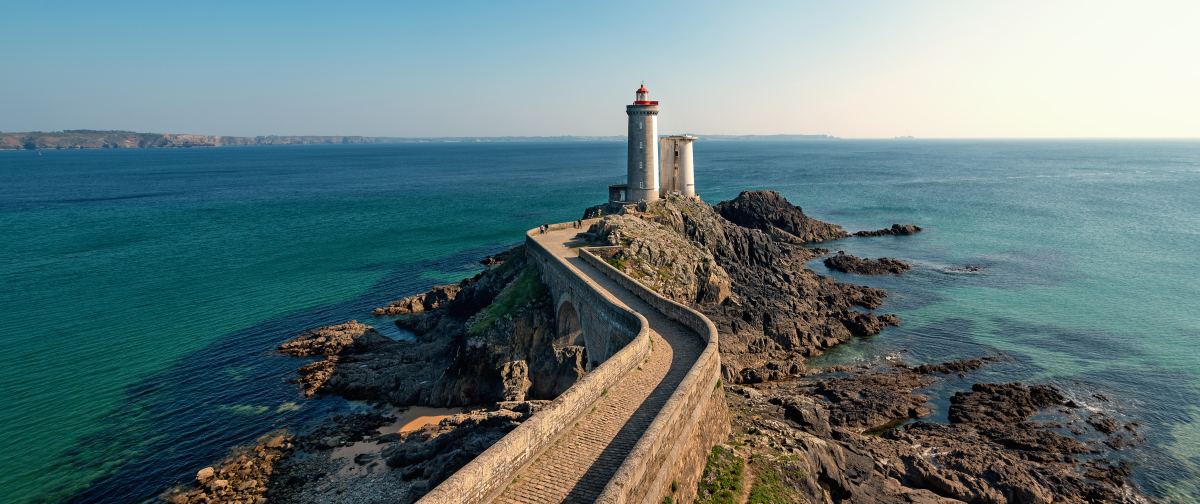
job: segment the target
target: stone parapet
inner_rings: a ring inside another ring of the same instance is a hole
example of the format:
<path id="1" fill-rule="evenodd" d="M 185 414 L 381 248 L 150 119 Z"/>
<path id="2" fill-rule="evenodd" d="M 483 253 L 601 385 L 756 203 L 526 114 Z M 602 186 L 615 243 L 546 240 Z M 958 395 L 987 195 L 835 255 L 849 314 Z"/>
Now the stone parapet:
<path id="1" fill-rule="evenodd" d="M 587 280 L 574 272 L 566 262 L 549 251 L 532 237 L 540 230 L 534 229 L 527 232 L 526 253 L 535 263 L 548 283 L 560 283 L 560 288 L 570 288 L 577 298 L 584 299 L 608 328 L 607 346 L 614 352 L 545 408 L 523 423 L 419 500 L 417 504 L 481 503 L 490 501 L 498 494 L 526 467 L 568 430 L 601 399 L 602 394 L 648 358 L 650 351 L 650 329 L 645 317 L 613 302 Z M 550 229 L 566 229 L 571 223 L 552 224 Z M 618 343 L 623 344 L 620 348 L 611 348 Z"/>
<path id="2" fill-rule="evenodd" d="M 705 350 L 605 488 L 596 502 L 605 504 L 646 503 L 659 504 L 669 495 L 677 503 L 689 503 L 694 500 L 698 482 L 711 447 L 725 439 L 730 431 L 727 406 L 720 380 L 720 357 L 718 347 L 718 335 L 715 325 L 699 312 L 663 297 L 616 269 L 587 249 L 579 249 L 581 258 L 672 319 L 691 329 L 706 342 Z M 679 490 L 670 490 L 673 482 Z"/>

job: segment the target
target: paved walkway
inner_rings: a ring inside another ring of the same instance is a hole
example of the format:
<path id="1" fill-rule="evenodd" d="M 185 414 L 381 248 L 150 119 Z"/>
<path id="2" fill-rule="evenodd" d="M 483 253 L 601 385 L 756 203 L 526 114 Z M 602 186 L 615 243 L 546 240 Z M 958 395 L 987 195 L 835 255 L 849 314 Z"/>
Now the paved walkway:
<path id="1" fill-rule="evenodd" d="M 495 501 L 499 503 L 589 503 L 594 501 L 704 350 L 704 345 L 693 331 L 673 321 L 578 257 L 576 251 L 565 246 L 580 230 L 567 229 L 536 236 L 537 241 L 569 263 L 580 275 L 589 278 L 617 302 L 643 315 L 649 323 L 654 346 L 649 361 L 630 373 L 607 392 L 597 407 L 582 419 L 517 478 Z"/>

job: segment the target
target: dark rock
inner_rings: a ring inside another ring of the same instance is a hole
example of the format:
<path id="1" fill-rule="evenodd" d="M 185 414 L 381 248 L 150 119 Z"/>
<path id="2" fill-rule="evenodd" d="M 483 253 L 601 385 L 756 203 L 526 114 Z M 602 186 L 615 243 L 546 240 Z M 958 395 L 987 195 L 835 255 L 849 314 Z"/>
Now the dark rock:
<path id="1" fill-rule="evenodd" d="M 734 200 L 724 201 L 714 206 L 715 211 L 729 221 L 742 227 L 763 231 L 774 240 L 789 243 L 810 243 L 843 238 L 849 236 L 840 226 L 815 220 L 805 215 L 800 207 L 790 204 L 777 191 L 743 191 Z"/>
<path id="2" fill-rule="evenodd" d="M 1057 390 L 1049 386 L 1036 385 L 1028 386 L 1018 383 L 1006 384 L 974 384 L 971 392 L 957 392 L 950 400 L 952 404 L 948 413 L 949 420 L 953 423 L 969 424 L 980 428 L 1002 425 L 1012 425 L 1026 420 L 1041 408 L 1064 404 L 1066 400 Z"/>
<path id="3" fill-rule="evenodd" d="M 1113 420 L 1102 413 L 1098 412 L 1093 414 L 1087 419 L 1087 423 L 1089 424 L 1098 431 L 1110 436 L 1121 427 Z"/>
<path id="4" fill-rule="evenodd" d="M 968 371 L 973 371 L 978 369 L 987 363 L 996 361 L 999 358 L 992 356 L 979 358 L 941 363 L 937 365 L 929 364 L 924 364 L 913 369 L 918 373 L 923 374 L 941 373 L 943 374 L 962 373 Z"/>
<path id="5" fill-rule="evenodd" d="M 933 381 L 924 379 L 917 373 L 905 368 L 890 371 L 858 375 L 842 378 L 832 378 L 818 381 L 812 392 L 829 400 L 829 422 L 831 426 L 863 430 L 879 427 L 901 418 L 918 418 L 927 416 L 932 412 L 922 406 L 929 400 L 926 396 L 909 394 L 913 390 L 924 387 Z"/>
<path id="6" fill-rule="evenodd" d="M 714 261 L 710 271 L 722 270 L 731 279 L 731 294 L 720 303 L 696 302 L 693 306 L 713 321 L 721 335 L 722 372 L 728 383 L 750 383 L 787 378 L 808 373 L 804 367 L 805 358 L 820 354 L 822 350 L 844 342 L 856 335 L 870 335 L 899 322 L 894 316 L 879 316 L 849 309 L 855 306 L 873 309 L 881 304 L 886 293 L 880 289 L 841 283 L 805 268 L 804 263 L 819 252 L 775 239 L 759 229 L 740 226 L 721 216 L 711 207 L 696 199 L 671 196 L 648 205 L 645 214 L 605 218 L 605 225 L 596 227 L 608 236 L 618 233 L 625 237 L 624 227 L 636 233 L 646 220 L 661 226 L 662 232 L 671 232 L 709 252 Z M 771 214 L 756 217 L 750 212 L 757 208 L 777 209 L 783 207 L 725 203 L 717 207 L 726 208 L 748 223 L 785 221 Z M 743 202 L 756 199 L 747 195 Z M 642 246 L 639 250 L 654 250 Z"/>
<path id="7" fill-rule="evenodd" d="M 279 353 L 295 356 L 327 356 L 339 354 L 361 340 L 363 345 L 381 342 L 388 342 L 392 340 L 375 331 L 373 327 L 351 321 L 343 324 L 327 326 L 303 333 L 298 337 L 281 345 L 278 349 Z"/>
<path id="8" fill-rule="evenodd" d="M 914 225 L 909 225 L 893 224 L 891 228 L 887 228 L 875 231 L 859 231 L 853 234 L 855 236 L 868 237 L 875 236 L 908 235 L 915 234 L 923 229 Z"/>
<path id="9" fill-rule="evenodd" d="M 910 392 L 929 383 L 933 376 L 960 369 L 968 372 L 987 361 L 974 359 L 919 367 L 896 365 L 884 370 L 864 371 L 858 366 L 841 369 L 854 375 L 800 383 L 801 387 L 762 387 L 765 399 L 742 393 L 728 395 L 734 439 L 743 441 L 738 455 L 753 462 L 747 466 L 761 476 L 764 471 L 778 471 L 781 483 L 809 502 L 935 503 L 968 502 L 983 503 L 1144 502 L 1127 484 L 1128 467 L 1081 461 L 1070 455 L 1096 452 L 1091 447 L 1046 429 L 1060 427 L 1055 422 L 1036 423 L 1012 420 L 1026 416 L 1023 412 L 974 423 L 941 424 L 917 421 L 898 428 L 883 429 L 878 435 L 862 435 L 836 424 L 863 426 L 898 413 L 905 405 L 924 400 Z M 984 396 L 999 396 L 991 405 L 998 409 L 1022 405 L 1037 409 L 1057 406 L 1063 398 L 1052 388 L 1018 384 L 980 384 L 969 394 L 971 405 Z"/>
<path id="10" fill-rule="evenodd" d="M 524 253 L 524 245 L 519 245 L 521 246 L 514 247 L 508 250 L 498 253 L 493 256 L 489 256 L 479 262 L 486 266 L 494 266 L 502 263 L 510 258 Z"/>
<path id="11" fill-rule="evenodd" d="M 522 253 L 513 253 L 500 265 L 456 284 L 453 289 L 434 289 L 448 296 L 422 312 L 399 319 L 396 324 L 417 334 L 417 342 L 399 342 L 388 339 L 358 338 L 353 345 L 342 347 L 338 354 L 300 368 L 298 381 L 304 385 L 306 394 L 335 394 L 349 399 L 389 403 L 398 406 L 421 405 L 439 407 L 466 405 L 508 400 L 553 399 L 587 373 L 588 362 L 585 347 L 574 341 L 559 341 L 555 329 L 555 316 L 547 290 L 538 277 L 537 270 Z M 493 306 L 493 302 L 513 283 L 523 284 L 515 293 L 521 299 L 508 299 Z"/>
<path id="12" fill-rule="evenodd" d="M 911 269 L 912 265 L 893 259 L 884 257 L 877 260 L 865 259 L 850 255 L 838 255 L 825 259 L 824 264 L 828 267 L 845 273 L 866 274 L 899 274 Z"/>
<path id="13" fill-rule="evenodd" d="M 429 292 L 407 297 L 393 302 L 386 307 L 376 308 L 372 313 L 376 316 L 388 316 L 409 315 L 435 309 L 454 299 L 461 290 L 461 286 L 456 284 L 434 286 Z M 501 264 L 503 260 L 490 257 L 484 261 L 488 265 Z"/>

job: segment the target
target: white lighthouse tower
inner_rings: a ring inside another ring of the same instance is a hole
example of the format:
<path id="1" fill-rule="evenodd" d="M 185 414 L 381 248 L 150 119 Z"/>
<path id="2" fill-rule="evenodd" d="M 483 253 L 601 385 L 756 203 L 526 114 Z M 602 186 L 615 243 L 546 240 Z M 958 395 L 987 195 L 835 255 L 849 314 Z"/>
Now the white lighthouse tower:
<path id="1" fill-rule="evenodd" d="M 648 90 L 642 85 L 636 92 L 636 99 L 634 103 L 626 106 L 628 118 L 628 144 L 627 189 L 625 201 L 632 202 L 657 200 L 660 194 L 659 147 L 657 128 L 658 101 L 648 101 Z"/>
<path id="2" fill-rule="evenodd" d="M 609 185 L 609 202 L 615 204 L 635 203 L 641 201 L 650 202 L 673 194 L 692 197 L 696 196 L 694 176 L 692 144 L 698 137 L 684 135 L 659 138 L 657 129 L 658 101 L 649 101 L 648 90 L 642 85 L 636 92 L 636 98 L 633 104 L 626 106 L 628 129 L 627 184 Z"/>

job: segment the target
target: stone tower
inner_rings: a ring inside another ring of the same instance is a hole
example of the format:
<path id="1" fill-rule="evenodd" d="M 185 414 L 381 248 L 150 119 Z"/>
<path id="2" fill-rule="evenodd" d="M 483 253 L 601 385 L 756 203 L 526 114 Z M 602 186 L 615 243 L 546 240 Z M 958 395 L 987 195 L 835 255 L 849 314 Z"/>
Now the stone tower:
<path id="1" fill-rule="evenodd" d="M 662 197 L 677 193 L 684 196 L 696 196 L 695 188 L 692 143 L 698 138 L 694 136 L 683 135 L 679 136 L 671 136 L 660 139 L 661 165 L 660 180 Z"/>
<path id="2" fill-rule="evenodd" d="M 627 105 L 627 114 L 629 118 L 628 171 L 626 201 L 635 202 L 642 200 L 649 201 L 658 200 L 660 191 L 658 140 L 657 127 L 658 101 L 648 101 L 648 92 L 643 85 L 636 91 L 636 101 L 631 105 Z"/>

